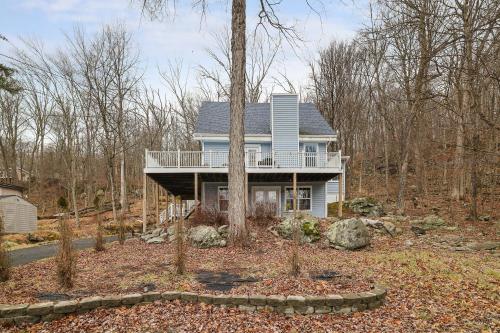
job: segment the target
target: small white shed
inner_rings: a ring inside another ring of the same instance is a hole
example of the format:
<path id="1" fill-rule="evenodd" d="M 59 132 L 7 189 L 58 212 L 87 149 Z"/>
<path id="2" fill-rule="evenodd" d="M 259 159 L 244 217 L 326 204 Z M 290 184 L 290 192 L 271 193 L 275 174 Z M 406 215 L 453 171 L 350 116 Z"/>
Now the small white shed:
<path id="1" fill-rule="evenodd" d="M 16 195 L 0 195 L 0 215 L 3 221 L 5 233 L 25 233 L 37 231 L 37 207 L 21 197 Z"/>

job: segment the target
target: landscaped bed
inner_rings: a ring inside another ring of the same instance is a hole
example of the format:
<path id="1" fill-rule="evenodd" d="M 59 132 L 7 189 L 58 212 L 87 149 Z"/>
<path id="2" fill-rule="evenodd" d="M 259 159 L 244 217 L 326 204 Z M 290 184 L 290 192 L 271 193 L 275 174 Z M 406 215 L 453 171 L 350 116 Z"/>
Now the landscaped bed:
<path id="1" fill-rule="evenodd" d="M 65 331 L 70 326 L 82 331 L 125 331 L 166 330 L 168 326 L 184 331 L 240 330 L 254 332 L 265 330 L 288 331 L 381 331 L 384 326 L 386 331 L 480 331 L 493 332 L 499 328 L 498 315 L 499 268 L 498 257 L 489 252 L 458 252 L 440 247 L 436 239 L 446 239 L 452 237 L 486 237 L 494 235 L 494 225 L 486 224 L 477 228 L 467 224 L 454 231 L 440 230 L 429 232 L 424 236 L 415 237 L 406 225 L 403 235 L 394 238 L 377 234 L 372 241 L 371 247 L 352 252 L 336 250 L 325 245 L 323 241 L 310 245 L 301 245 L 300 252 L 302 275 L 297 280 L 289 275 L 289 259 L 292 243 L 274 236 L 263 228 L 257 228 L 257 235 L 249 248 L 218 248 L 204 249 L 188 248 L 187 275 L 183 277 L 176 276 L 173 262 L 174 244 L 146 244 L 136 239 L 128 240 L 123 247 L 115 242 L 102 253 L 86 250 L 78 253 L 78 275 L 73 290 L 60 290 L 57 283 L 54 260 L 50 259 L 14 268 L 10 281 L 0 284 L 0 303 L 21 303 L 63 298 L 79 298 L 91 295 L 122 294 L 136 292 L 174 290 L 216 294 L 319 295 L 366 291 L 376 284 L 386 285 L 389 289 L 385 305 L 376 310 L 349 315 L 314 315 L 304 318 L 299 315 L 289 319 L 280 314 L 266 313 L 241 313 L 234 309 L 225 309 L 203 304 L 158 303 L 130 308 L 101 309 L 77 316 L 73 315 L 53 322 L 31 326 L 28 330 Z M 214 290 L 206 282 L 215 277 L 233 277 L 234 287 L 226 290 Z"/>

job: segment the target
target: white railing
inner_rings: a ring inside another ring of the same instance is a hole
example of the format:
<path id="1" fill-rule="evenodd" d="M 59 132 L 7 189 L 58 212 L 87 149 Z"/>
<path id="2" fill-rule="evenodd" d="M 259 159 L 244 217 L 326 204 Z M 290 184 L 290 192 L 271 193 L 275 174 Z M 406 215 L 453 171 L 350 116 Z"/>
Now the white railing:
<path id="1" fill-rule="evenodd" d="M 298 151 L 288 152 L 282 151 L 276 152 L 245 152 L 245 162 L 246 168 L 271 168 L 341 168 L 341 152 L 296 152 Z M 229 152 L 225 151 L 150 151 L 146 150 L 146 168 L 228 168 Z"/>

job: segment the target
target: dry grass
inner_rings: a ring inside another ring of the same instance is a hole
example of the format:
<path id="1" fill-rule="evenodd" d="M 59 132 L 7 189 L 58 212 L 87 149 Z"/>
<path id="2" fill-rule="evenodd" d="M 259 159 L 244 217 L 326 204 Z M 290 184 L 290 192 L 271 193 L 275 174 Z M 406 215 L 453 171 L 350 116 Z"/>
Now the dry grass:
<path id="1" fill-rule="evenodd" d="M 74 279 L 76 274 L 76 257 L 73 248 L 72 242 L 73 238 L 72 233 L 72 228 L 63 217 L 60 221 L 60 227 L 59 231 L 61 238 L 59 244 L 59 248 L 58 253 L 56 258 L 57 266 L 57 273 L 59 284 L 64 288 L 68 289 L 72 287 L 74 283 Z"/>

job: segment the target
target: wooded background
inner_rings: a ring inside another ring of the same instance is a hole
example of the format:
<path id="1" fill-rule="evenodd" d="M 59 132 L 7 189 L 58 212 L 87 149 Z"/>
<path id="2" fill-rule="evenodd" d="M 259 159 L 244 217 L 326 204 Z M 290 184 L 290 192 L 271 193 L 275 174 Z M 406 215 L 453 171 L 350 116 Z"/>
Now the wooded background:
<path id="1" fill-rule="evenodd" d="M 272 91 L 298 93 L 302 101 L 314 102 L 334 129 L 338 130 L 339 140 L 329 148 L 350 156 L 347 172 L 347 196 L 371 195 L 393 202 L 403 212 L 407 206 L 429 198 L 463 203 L 473 219 L 483 214 L 492 214 L 495 206 L 500 200 L 500 141 L 500 3 L 496 1 L 467 0 L 447 1 L 414 0 L 392 1 L 383 0 L 373 3 L 370 23 L 351 41 L 333 41 L 326 49 L 320 49 L 309 63 L 310 81 L 301 86 L 295 86 L 285 75 L 269 77 L 280 44 L 291 41 L 270 36 L 263 29 L 251 30 L 247 41 L 246 96 L 248 102 L 266 101 Z M 98 34 L 90 35 L 77 28 L 67 34 L 66 44 L 55 51 L 47 51 L 41 40 L 25 40 L 11 56 L 2 58 L 1 78 L 11 77 L 21 89 L 0 89 L 0 168 L 18 181 L 16 169 L 21 168 L 29 175 L 28 197 L 38 205 L 40 212 L 55 210 L 57 198 L 62 195 L 69 197 L 73 211 L 91 205 L 97 190 L 103 187 L 109 200 L 126 209 L 129 199 L 140 195 L 144 150 L 200 150 L 192 138 L 198 107 L 203 100 L 228 101 L 231 72 L 230 34 L 227 29 L 218 34 L 207 54 L 213 61 L 214 68 L 199 67 L 197 73 L 198 87 L 187 88 L 185 68 L 178 62 L 160 70 L 168 91 L 164 92 L 150 87 L 140 68 L 140 51 L 123 25 L 104 26 Z"/>

